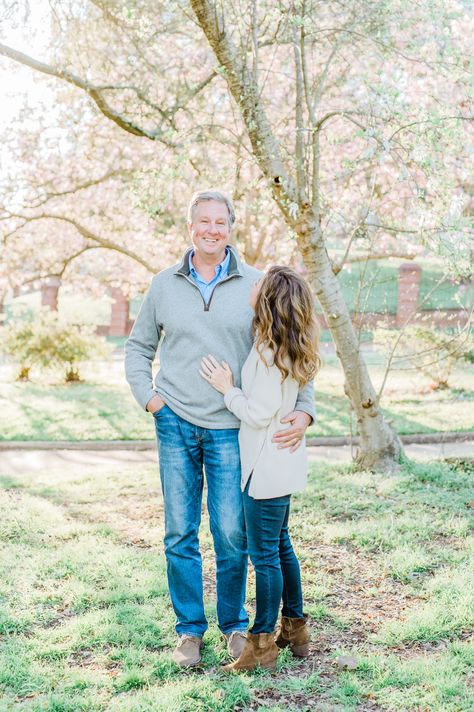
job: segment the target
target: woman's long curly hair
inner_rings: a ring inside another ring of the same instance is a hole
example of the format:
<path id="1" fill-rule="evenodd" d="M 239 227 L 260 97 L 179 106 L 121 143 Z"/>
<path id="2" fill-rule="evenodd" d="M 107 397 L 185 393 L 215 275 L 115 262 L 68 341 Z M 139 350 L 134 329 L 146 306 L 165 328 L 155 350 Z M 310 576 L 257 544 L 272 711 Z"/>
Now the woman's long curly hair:
<path id="1" fill-rule="evenodd" d="M 265 348 L 269 348 L 273 354 L 275 364 L 281 372 L 283 381 L 290 373 L 301 387 L 315 376 L 321 365 L 321 359 L 318 353 L 319 327 L 315 314 L 313 298 L 307 282 L 293 270 L 285 266 L 276 266 L 270 268 L 264 277 L 257 297 L 253 322 L 253 331 L 256 339 L 255 345 L 262 358 L 266 362 L 262 353 Z"/>

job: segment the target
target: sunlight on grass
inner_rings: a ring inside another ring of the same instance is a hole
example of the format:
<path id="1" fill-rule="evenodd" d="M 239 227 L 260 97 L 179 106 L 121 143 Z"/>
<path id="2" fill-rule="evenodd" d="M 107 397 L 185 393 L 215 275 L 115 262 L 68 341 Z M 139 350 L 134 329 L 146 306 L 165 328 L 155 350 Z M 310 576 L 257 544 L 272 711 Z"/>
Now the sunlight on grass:
<path id="1" fill-rule="evenodd" d="M 227 658 L 215 615 L 214 559 L 207 515 L 204 519 L 201 541 L 206 586 L 206 613 L 211 624 L 205 637 L 202 670 L 184 673 L 171 661 L 175 620 L 167 592 L 165 563 L 162 551 L 162 517 L 156 465 L 105 470 L 85 468 L 83 472 L 26 473 L 2 481 L 0 527 L 0 690 L 7 706 L 31 712 L 94 712 L 250 710 L 250 706 L 289 712 L 300 709 L 355 710 L 370 699 L 388 711 L 431 709 L 439 711 L 469 710 L 468 671 L 474 660 L 474 652 L 463 637 L 474 624 L 474 574 L 471 563 L 474 548 L 468 535 L 472 482 L 468 464 L 408 463 L 400 473 L 389 480 L 381 475 L 355 472 L 351 466 L 313 466 L 306 492 L 294 498 L 291 524 L 295 547 L 301 556 L 305 608 L 311 619 L 313 653 L 308 661 L 295 660 L 287 648 L 279 657 L 277 674 L 265 671 L 227 678 L 218 670 Z M 336 669 L 333 661 L 336 650 L 354 655 L 359 663 L 354 671 Z M 254 582 L 250 574 L 249 609 L 253 607 Z M 141 547 L 134 544 L 137 526 L 142 528 Z M 421 654 L 416 645 L 433 646 Z"/>
<path id="2" fill-rule="evenodd" d="M 474 561 L 472 560 L 455 569 L 450 567 L 435 575 L 425 586 L 423 592 L 427 602 L 406 613 L 404 620 L 387 622 L 382 628 L 379 635 L 380 640 L 390 645 L 408 641 L 434 641 L 444 638 L 448 638 L 464 630 L 474 630 Z"/>
<path id="3" fill-rule="evenodd" d="M 81 440 L 154 439 L 154 422 L 135 402 L 125 381 L 122 360 L 109 362 L 100 362 L 83 371 L 88 382 L 65 386 L 39 373 L 32 383 L 12 382 L 12 374 L 4 367 L 0 371 L 0 440 Z M 453 376 L 451 390 L 432 392 L 427 388 L 429 381 L 415 374 L 390 374 L 382 404 L 383 410 L 397 431 L 403 434 L 459 430 L 474 430 L 474 377 L 467 365 L 457 367 Z M 317 423 L 308 430 L 308 436 L 349 435 L 351 430 L 349 403 L 343 392 L 343 374 L 335 357 L 329 356 L 315 383 L 315 393 L 318 416 Z M 383 377 L 383 369 L 378 355 L 369 353 L 366 358 L 372 363 L 371 372 L 376 388 Z M 356 422 L 351 427 L 356 433 Z"/>
<path id="4" fill-rule="evenodd" d="M 382 708 L 402 712 L 410 710 L 426 709 L 435 712 L 460 712 L 472 709 L 472 696 L 466 683 L 466 677 L 473 662 L 474 647 L 472 643 L 463 643 L 447 647 L 442 653 L 417 655 L 410 659 L 404 659 L 394 655 L 370 655 L 360 661 L 356 672 L 349 676 L 358 682 L 364 692 L 375 698 Z"/>

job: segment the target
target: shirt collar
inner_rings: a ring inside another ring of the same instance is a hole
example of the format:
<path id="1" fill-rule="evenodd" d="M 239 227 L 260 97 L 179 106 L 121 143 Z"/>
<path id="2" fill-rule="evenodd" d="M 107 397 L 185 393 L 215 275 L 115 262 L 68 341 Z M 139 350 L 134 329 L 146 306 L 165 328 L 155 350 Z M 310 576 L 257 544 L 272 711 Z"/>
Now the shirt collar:
<path id="1" fill-rule="evenodd" d="M 225 251 L 225 256 L 223 260 L 220 264 L 215 267 L 215 275 L 218 276 L 223 272 L 229 268 L 231 254 L 229 249 L 226 246 Z M 194 249 L 189 254 L 189 271 L 195 278 L 198 274 L 193 264 L 192 259 L 194 255 Z"/>

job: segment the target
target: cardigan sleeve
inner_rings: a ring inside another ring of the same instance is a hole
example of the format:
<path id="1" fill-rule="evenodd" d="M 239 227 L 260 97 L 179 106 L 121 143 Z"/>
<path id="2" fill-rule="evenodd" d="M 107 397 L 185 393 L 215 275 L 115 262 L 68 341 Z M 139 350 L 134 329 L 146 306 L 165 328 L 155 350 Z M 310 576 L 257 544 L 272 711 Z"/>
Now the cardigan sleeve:
<path id="1" fill-rule="evenodd" d="M 267 367 L 260 357 L 257 362 L 255 379 L 252 384 L 252 391 L 249 397 L 245 396 L 241 389 L 234 387 L 225 394 L 224 401 L 227 408 L 239 419 L 255 429 L 262 429 L 268 427 L 272 419 L 278 411 L 282 403 L 282 375 L 279 369 L 274 365 Z"/>

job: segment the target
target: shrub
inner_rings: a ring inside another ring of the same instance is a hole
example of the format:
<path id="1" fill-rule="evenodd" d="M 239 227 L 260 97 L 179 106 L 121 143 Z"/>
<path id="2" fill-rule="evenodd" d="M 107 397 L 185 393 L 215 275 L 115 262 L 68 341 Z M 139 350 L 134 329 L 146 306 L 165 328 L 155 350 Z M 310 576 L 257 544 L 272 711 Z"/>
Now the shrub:
<path id="1" fill-rule="evenodd" d="M 65 383 L 81 381 L 78 366 L 80 362 L 94 357 L 105 356 L 106 348 L 104 340 L 92 333 L 91 327 L 69 322 L 63 318 L 56 312 L 45 307 L 36 312 L 26 311 L 17 313 L 12 321 L 2 328 L 0 342 L 2 351 L 10 356 L 19 365 L 18 380 L 28 380 L 31 368 L 36 365 L 44 369 L 55 367 L 65 368 Z"/>

